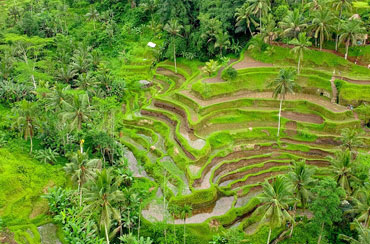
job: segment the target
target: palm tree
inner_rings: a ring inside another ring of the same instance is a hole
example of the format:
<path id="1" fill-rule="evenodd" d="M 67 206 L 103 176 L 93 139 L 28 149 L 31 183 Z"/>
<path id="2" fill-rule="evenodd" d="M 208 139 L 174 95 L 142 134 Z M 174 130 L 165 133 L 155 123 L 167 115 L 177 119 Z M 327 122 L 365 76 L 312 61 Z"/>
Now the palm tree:
<path id="1" fill-rule="evenodd" d="M 164 30 L 168 32 L 172 37 L 173 52 L 174 57 L 175 71 L 177 74 L 176 57 L 176 48 L 175 37 L 179 36 L 182 37 L 181 34 L 180 34 L 183 27 L 176 19 L 172 19 L 164 26 Z"/>
<path id="2" fill-rule="evenodd" d="M 360 137 L 359 139 L 360 134 L 357 130 L 349 128 L 346 128 L 341 131 L 341 138 L 342 146 L 347 149 L 351 152 L 354 147 L 359 147 L 363 145 L 363 141 Z"/>
<path id="3" fill-rule="evenodd" d="M 252 15 L 251 9 L 245 4 L 243 4 L 242 7 L 236 9 L 235 18 L 236 16 L 236 22 L 235 26 L 237 27 L 241 27 L 244 21 L 250 33 L 251 37 L 253 37 L 253 33 L 251 29 L 251 25 L 252 23 L 255 27 L 256 26 L 258 25 L 253 18 Z"/>
<path id="4" fill-rule="evenodd" d="M 276 27 L 276 23 L 272 14 L 268 14 L 265 18 L 263 18 L 264 27 L 260 28 L 257 28 L 260 30 L 260 34 L 264 41 L 264 42 L 269 44 L 270 45 L 272 41 L 276 39 L 278 36 L 278 28 Z"/>
<path id="5" fill-rule="evenodd" d="M 298 86 L 295 82 L 296 74 L 295 70 L 288 68 L 287 69 L 283 68 L 284 69 L 281 69 L 278 75 L 275 79 L 275 80 L 270 83 L 268 87 L 270 87 L 274 89 L 273 93 L 273 97 L 275 98 L 279 97 L 280 101 L 278 128 L 277 136 L 279 137 L 280 133 L 280 126 L 281 116 L 282 104 L 285 99 L 287 93 L 294 93 L 294 88 Z"/>
<path id="6" fill-rule="evenodd" d="M 81 88 L 85 90 L 87 90 L 95 87 L 96 83 L 96 79 L 92 74 L 92 72 L 86 72 L 88 73 L 84 73 L 80 74 L 78 78 L 77 79 L 77 85 Z"/>
<path id="7" fill-rule="evenodd" d="M 186 220 L 190 215 L 191 217 L 192 211 L 192 207 L 189 205 L 185 204 L 181 209 L 180 211 L 180 215 L 184 222 L 184 226 L 183 243 L 185 244 L 186 242 Z"/>
<path id="8" fill-rule="evenodd" d="M 64 100 L 62 101 L 65 111 L 61 113 L 62 122 L 63 121 L 70 121 L 70 126 L 71 130 L 76 129 L 81 131 L 82 123 L 88 121 L 92 116 L 93 109 L 89 102 L 89 98 L 87 94 L 81 94 L 79 95 L 75 95 L 70 103 Z"/>
<path id="9" fill-rule="evenodd" d="M 220 50 L 220 56 L 222 56 L 222 53 L 223 49 L 227 50 L 231 43 L 229 39 L 229 35 L 225 32 L 226 33 L 218 33 L 216 36 L 216 41 L 214 45 L 215 48 L 219 48 Z"/>
<path id="10" fill-rule="evenodd" d="M 293 162 L 293 166 L 291 166 L 290 170 L 287 175 L 287 178 L 293 187 L 293 192 L 295 196 L 300 202 L 303 208 L 307 207 L 307 203 L 310 195 L 309 187 L 316 181 L 312 178 L 315 173 L 315 169 L 308 166 L 305 162 L 306 161 L 299 161 L 297 162 Z"/>
<path id="11" fill-rule="evenodd" d="M 71 67 L 74 71 L 79 73 L 83 73 L 87 72 L 92 65 L 93 58 L 90 52 L 91 51 L 91 47 L 84 47 L 82 46 L 75 51 L 73 56 L 71 60 L 72 60 Z"/>
<path id="12" fill-rule="evenodd" d="M 21 132 L 24 137 L 26 141 L 29 137 L 30 139 L 30 153 L 32 153 L 33 145 L 33 138 L 35 131 L 35 127 L 37 119 L 37 104 L 24 100 L 20 101 L 14 109 L 14 110 L 17 117 L 15 122 L 15 126 L 17 126 L 19 131 Z"/>
<path id="13" fill-rule="evenodd" d="M 331 165 L 330 167 L 333 174 L 337 182 L 347 193 L 351 193 L 352 189 L 350 185 L 350 180 L 352 179 L 356 179 L 356 178 L 353 173 L 352 168 L 354 163 L 353 163 L 351 159 L 351 155 L 350 151 L 346 150 L 348 151 L 339 151 L 335 153 L 334 157 L 329 157 Z"/>
<path id="14" fill-rule="evenodd" d="M 255 15 L 258 15 L 259 19 L 259 25 L 261 29 L 262 27 L 262 18 L 267 14 L 270 9 L 270 1 L 266 0 L 249 0 L 245 3 L 248 4 L 248 11 L 249 11 Z"/>
<path id="15" fill-rule="evenodd" d="M 364 33 L 366 33 L 366 28 L 362 26 L 362 21 L 357 19 L 351 19 L 344 23 L 343 27 L 343 31 L 339 38 L 339 43 L 345 42 L 346 49 L 345 58 L 346 60 L 348 56 L 348 51 L 350 43 L 352 43 L 352 45 L 356 45 L 357 40 L 361 38 L 358 36 Z"/>
<path id="16" fill-rule="evenodd" d="M 78 185 L 78 190 L 80 197 L 80 203 L 79 201 L 80 207 L 82 204 L 82 186 L 89 180 L 93 178 L 95 169 L 96 170 L 101 169 L 102 162 L 98 159 L 93 159 L 89 160 L 88 158 L 88 154 L 78 151 L 77 153 L 73 154 L 70 161 L 64 168 L 67 173 L 71 175 L 73 181 L 75 181 Z"/>
<path id="17" fill-rule="evenodd" d="M 339 19 L 343 18 L 342 17 L 343 8 L 344 9 L 352 10 L 352 0 L 332 0 L 332 6 L 337 10 L 339 10 Z"/>
<path id="18" fill-rule="evenodd" d="M 324 10 L 317 11 L 313 13 L 313 17 L 312 24 L 314 32 L 315 39 L 319 38 L 320 48 L 320 50 L 322 50 L 322 46 L 325 39 L 330 39 L 332 27 L 333 27 L 333 23 L 335 20 L 335 18 L 332 13 L 329 9 L 322 9 Z"/>
<path id="19" fill-rule="evenodd" d="M 86 206 L 83 211 L 88 213 L 94 214 L 98 213 L 99 219 L 99 223 L 100 229 L 104 231 L 107 244 L 110 244 L 109 237 L 109 231 L 111 226 L 112 220 L 120 221 L 121 217 L 120 212 L 116 205 L 118 205 L 125 200 L 124 194 L 119 190 L 119 186 L 120 182 L 112 176 L 112 169 L 103 169 L 102 171 L 98 171 L 95 176 L 93 180 L 89 181 L 84 189 Z"/>
<path id="20" fill-rule="evenodd" d="M 145 2 L 140 4 L 140 5 L 144 10 L 149 12 L 151 16 L 151 28 L 153 31 L 153 26 L 154 20 L 153 15 L 157 7 L 157 0 L 148 0 Z"/>
<path id="21" fill-rule="evenodd" d="M 295 53 L 298 57 L 298 66 L 297 64 L 298 75 L 300 72 L 300 63 L 302 59 L 303 61 L 304 52 L 310 50 L 307 48 L 313 44 L 309 41 L 309 39 L 306 35 L 306 33 L 299 33 L 298 38 L 299 39 L 295 38 L 289 43 L 296 46 L 292 49 L 291 48 L 291 52 Z"/>
<path id="22" fill-rule="evenodd" d="M 219 67 L 218 62 L 212 59 L 208 62 L 206 62 L 206 65 L 201 69 L 205 72 L 208 73 L 209 76 L 215 72 L 216 72 Z"/>
<path id="23" fill-rule="evenodd" d="M 288 212 L 289 204 L 293 202 L 293 197 L 291 193 L 291 190 L 285 179 L 281 176 L 277 176 L 270 185 L 267 179 L 262 185 L 264 191 L 259 198 L 262 204 L 256 211 L 262 215 L 261 223 L 268 221 L 270 226 L 267 242 L 267 244 L 271 243 L 270 242 L 271 232 L 273 227 L 279 227 L 283 225 L 287 220 L 294 221 Z"/>
<path id="24" fill-rule="evenodd" d="M 63 104 L 63 100 L 64 101 L 68 99 L 68 95 L 67 92 L 70 88 L 70 86 L 66 86 L 66 87 L 62 84 L 60 84 L 58 83 L 51 92 L 47 94 L 46 98 L 48 103 L 47 106 L 53 110 L 60 109 L 62 109 Z"/>
<path id="25" fill-rule="evenodd" d="M 279 25 L 283 30 L 283 35 L 288 36 L 292 36 L 296 38 L 301 31 L 307 27 L 306 20 L 300 12 L 298 8 L 293 10 L 295 11 L 289 11 L 287 14 L 279 24 Z"/>
<path id="26" fill-rule="evenodd" d="M 347 236 L 342 234 L 338 236 L 340 237 L 339 238 L 348 242 L 351 244 L 366 244 L 370 243 L 370 229 L 363 226 L 356 220 L 355 221 L 355 225 L 358 235 L 358 240 L 357 240 L 352 237 Z"/>
<path id="27" fill-rule="evenodd" d="M 355 193 L 354 197 L 352 199 L 355 204 L 355 205 L 354 209 L 350 212 L 354 212 L 358 215 L 357 220 L 358 220 L 361 224 L 362 222 L 364 227 L 369 228 L 370 222 L 370 186 L 368 183 L 367 185 Z"/>
<path id="28" fill-rule="evenodd" d="M 93 21 L 94 30 L 96 29 L 95 24 L 97 20 L 98 20 L 100 15 L 99 16 L 99 12 L 94 8 L 92 7 L 91 6 L 89 11 L 85 16 L 91 21 Z"/>

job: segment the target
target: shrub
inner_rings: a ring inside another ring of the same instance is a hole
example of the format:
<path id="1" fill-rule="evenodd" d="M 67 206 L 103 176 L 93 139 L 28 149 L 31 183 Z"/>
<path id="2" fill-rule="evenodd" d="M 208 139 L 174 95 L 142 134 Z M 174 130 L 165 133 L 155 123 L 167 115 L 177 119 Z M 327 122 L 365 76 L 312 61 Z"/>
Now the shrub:
<path id="1" fill-rule="evenodd" d="M 237 78 L 238 73 L 237 72 L 233 67 L 230 67 L 228 68 L 224 71 L 222 75 L 222 79 L 225 80 L 229 81 L 230 80 L 235 80 L 233 79 Z"/>

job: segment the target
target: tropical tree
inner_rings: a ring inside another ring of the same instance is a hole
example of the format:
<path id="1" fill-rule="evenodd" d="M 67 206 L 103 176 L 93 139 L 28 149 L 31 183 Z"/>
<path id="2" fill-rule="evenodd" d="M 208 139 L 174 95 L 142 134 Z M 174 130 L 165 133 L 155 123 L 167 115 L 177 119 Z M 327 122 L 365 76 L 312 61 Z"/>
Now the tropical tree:
<path id="1" fill-rule="evenodd" d="M 273 96 L 275 99 L 279 97 L 280 101 L 278 124 L 278 130 L 277 135 L 279 138 L 280 132 L 280 126 L 281 116 L 282 104 L 285 99 L 287 94 L 290 93 L 294 93 L 294 89 L 298 86 L 295 82 L 296 74 L 295 70 L 294 70 L 290 68 L 284 68 L 282 69 L 281 69 L 278 75 L 275 79 L 275 80 L 270 83 L 268 87 L 272 88 L 274 89 L 273 94 Z"/>
<path id="2" fill-rule="evenodd" d="M 320 50 L 322 50 L 322 46 L 324 41 L 330 39 L 331 33 L 331 31 L 333 27 L 333 23 L 335 20 L 335 18 L 332 13 L 329 9 L 321 9 L 323 10 L 315 11 L 313 14 L 312 27 L 314 32 L 314 36 L 316 39 L 319 38 Z"/>
<path id="3" fill-rule="evenodd" d="M 74 72 L 83 73 L 87 72 L 90 68 L 92 66 L 93 58 L 93 57 L 90 52 L 91 51 L 91 47 L 88 47 L 82 46 L 75 50 L 73 57 L 71 59 L 72 62 L 70 66 Z"/>
<path id="4" fill-rule="evenodd" d="M 62 121 L 67 122 L 65 121 L 69 121 L 71 130 L 78 129 L 76 130 L 81 130 L 82 124 L 84 122 L 89 121 L 92 116 L 93 109 L 89 102 L 89 98 L 87 94 L 82 94 L 78 95 L 75 95 L 70 103 L 64 100 L 62 101 L 63 103 L 64 110 L 61 114 Z"/>
<path id="5" fill-rule="evenodd" d="M 185 204 L 180 210 L 180 215 L 184 222 L 184 228 L 183 239 L 183 243 L 186 244 L 186 220 L 190 215 L 191 217 L 192 211 L 192 207 L 189 205 Z"/>
<path id="6" fill-rule="evenodd" d="M 370 243 L 370 229 L 361 225 L 356 219 L 355 222 L 355 226 L 358 236 L 357 240 L 352 237 L 341 234 L 340 233 L 339 238 L 348 242 L 351 244 L 366 244 Z"/>
<path id="7" fill-rule="evenodd" d="M 266 0 L 249 0 L 245 3 L 248 4 L 248 11 L 249 11 L 255 15 L 257 15 L 259 19 L 259 25 L 261 29 L 262 27 L 262 18 L 267 14 L 270 9 L 270 1 Z"/>
<path id="8" fill-rule="evenodd" d="M 245 22 L 246 26 L 249 31 L 251 36 L 253 37 L 253 33 L 251 29 L 251 24 L 253 24 L 255 26 L 259 25 L 258 24 L 254 19 L 252 16 L 252 13 L 250 7 L 249 9 L 247 4 L 243 4 L 242 7 L 236 9 L 235 18 L 236 16 L 236 22 L 235 26 L 237 27 L 236 31 L 239 29 L 237 28 L 242 28 L 243 23 Z"/>
<path id="9" fill-rule="evenodd" d="M 76 182 L 78 186 L 78 190 L 80 197 L 80 207 L 82 204 L 82 196 L 83 194 L 82 187 L 86 182 L 94 177 L 94 174 L 95 170 L 101 169 L 102 164 L 101 160 L 97 159 L 89 159 L 87 153 L 85 153 L 78 151 L 78 152 L 73 154 L 70 160 L 70 163 L 66 164 L 64 168 L 67 173 L 72 176 L 72 180 Z"/>
<path id="10" fill-rule="evenodd" d="M 329 157 L 330 162 L 331 164 L 330 168 L 333 174 L 335 179 L 340 186 L 348 193 L 350 194 L 352 192 L 352 188 L 350 184 L 350 180 L 357 179 L 354 174 L 353 171 L 354 162 L 352 162 L 351 158 L 351 154 L 348 150 L 346 151 L 339 151 L 335 153 L 334 157 Z"/>
<path id="11" fill-rule="evenodd" d="M 339 19 L 343 18 L 342 17 L 343 10 L 352 10 L 352 0 L 332 0 L 332 6 L 338 11 L 339 9 Z"/>
<path id="12" fill-rule="evenodd" d="M 215 72 L 216 72 L 219 67 L 219 66 L 218 62 L 212 59 L 208 62 L 206 62 L 206 65 L 201 69 L 205 72 L 208 73 L 209 77 L 210 76 Z"/>
<path id="13" fill-rule="evenodd" d="M 29 137 L 30 139 L 30 153 L 32 153 L 33 145 L 33 139 L 35 131 L 35 127 L 37 122 L 37 104 L 35 103 L 24 100 L 22 100 L 22 101 L 18 103 L 16 107 L 14 109 L 16 116 L 15 125 L 22 134 L 23 136 L 26 141 Z"/>
<path id="14" fill-rule="evenodd" d="M 360 134 L 357 130 L 349 128 L 346 128 L 341 131 L 341 138 L 342 146 L 347 149 L 348 149 L 351 153 L 353 148 L 362 146 L 363 145 L 363 141 L 360 137 L 359 138 Z"/>
<path id="15" fill-rule="evenodd" d="M 272 227 L 279 227 L 283 225 L 288 220 L 293 222 L 294 220 L 290 215 L 288 211 L 289 204 L 294 202 L 290 187 L 282 176 L 277 176 L 270 185 L 267 179 L 262 185 L 263 191 L 259 199 L 262 204 L 256 211 L 262 215 L 261 223 L 268 221 L 269 225 L 269 232 L 267 240 L 267 244 L 271 243 L 270 242 Z"/>
<path id="16" fill-rule="evenodd" d="M 120 183 L 118 179 L 114 178 L 111 169 L 103 169 L 102 171 L 98 171 L 95 176 L 93 180 L 89 181 L 84 189 L 85 195 L 84 201 L 86 204 L 83 212 L 88 212 L 93 214 L 97 213 L 99 217 L 99 225 L 100 229 L 104 231 L 105 236 L 107 244 L 110 244 L 109 234 L 112 222 L 114 220 L 120 221 L 121 216 L 118 208 L 116 207 L 125 200 L 124 195 L 119 189 L 119 185 Z"/>
<path id="17" fill-rule="evenodd" d="M 369 228 L 370 224 L 370 185 L 366 183 L 365 187 L 362 188 L 357 191 L 352 199 L 355 205 L 354 209 L 350 211 L 354 212 L 358 215 L 356 219 L 361 223 L 362 223 L 364 227 Z"/>
<path id="18" fill-rule="evenodd" d="M 264 19 L 263 17 L 263 27 L 257 29 L 261 30 L 260 31 L 260 36 L 263 38 L 264 42 L 269 44 L 270 45 L 272 41 L 276 39 L 278 36 L 278 28 L 276 27 L 276 23 L 272 14 L 268 14 Z"/>
<path id="19" fill-rule="evenodd" d="M 366 32 L 366 28 L 363 25 L 362 21 L 358 19 L 351 19 L 344 23 L 342 33 L 339 37 L 339 43 L 340 43 L 344 42 L 346 47 L 345 58 L 346 60 L 348 57 L 348 51 L 350 44 L 355 45 L 356 45 L 357 40 L 360 39 L 360 35 L 364 34 Z"/>
<path id="20" fill-rule="evenodd" d="M 50 148 L 46 149 L 42 149 L 35 151 L 35 158 L 45 163 L 47 163 L 54 164 L 56 161 L 56 157 L 60 156 L 59 155 L 56 151 L 57 150 L 53 150 Z"/>
<path id="21" fill-rule="evenodd" d="M 298 57 L 298 63 L 297 67 L 298 75 L 300 72 L 300 68 L 301 60 L 303 60 L 304 54 L 304 52 L 309 50 L 309 48 L 312 44 L 309 40 L 309 39 L 306 35 L 306 33 L 299 33 L 298 38 L 293 39 L 290 43 L 291 44 L 295 46 L 292 50 L 291 48 L 291 52 L 295 53 Z"/>
<path id="22" fill-rule="evenodd" d="M 151 17 L 151 29 L 153 30 L 154 19 L 153 15 L 156 9 L 158 4 L 157 1 L 158 0 L 149 0 L 145 1 L 146 2 L 140 4 L 140 5 L 144 10 L 149 12 Z"/>
<path id="23" fill-rule="evenodd" d="M 229 39 L 230 38 L 228 34 L 226 32 L 224 33 L 218 33 L 216 36 L 216 41 L 214 45 L 215 48 L 219 48 L 220 52 L 220 56 L 222 56 L 222 53 L 224 49 L 227 50 L 231 43 Z"/>
<path id="24" fill-rule="evenodd" d="M 49 107 L 51 110 L 62 109 L 63 103 L 63 101 L 66 101 L 69 97 L 67 93 L 67 92 L 70 88 L 70 86 L 66 86 L 66 87 L 62 84 L 57 84 L 52 91 L 46 95 L 48 109 Z"/>
<path id="25" fill-rule="evenodd" d="M 316 186 L 312 190 L 314 197 L 312 202 L 310 205 L 310 209 L 313 213 L 314 217 L 312 220 L 315 225 L 320 228 L 319 232 L 320 232 L 317 243 L 320 244 L 323 236 L 325 226 L 330 228 L 333 224 L 333 223 L 341 220 L 342 212 L 340 208 L 341 200 L 344 195 L 344 190 L 337 186 L 336 182 L 330 178 L 325 178 L 320 180 Z"/>
<path id="26" fill-rule="evenodd" d="M 304 209 L 307 205 L 308 200 L 311 194 L 310 192 L 310 188 L 313 184 L 316 181 L 312 178 L 315 173 L 315 169 L 308 166 L 305 162 L 306 161 L 294 161 L 287 175 L 288 182 L 292 185 L 293 189 L 293 192 L 295 196 L 300 202 Z"/>
<path id="27" fill-rule="evenodd" d="M 177 19 L 172 19 L 164 26 L 164 30 L 166 31 L 172 36 L 171 40 L 173 47 L 173 51 L 175 68 L 175 72 L 177 73 L 176 56 L 176 45 L 175 41 L 177 36 L 182 37 L 181 34 L 180 34 L 183 28 L 183 26 L 179 23 Z"/>
<path id="28" fill-rule="evenodd" d="M 306 20 L 300 12 L 298 8 L 297 8 L 292 11 L 289 11 L 287 14 L 279 24 L 279 25 L 282 29 L 282 32 L 284 36 L 292 36 L 296 38 L 297 38 L 298 34 L 304 30 L 307 26 Z"/>
<path id="29" fill-rule="evenodd" d="M 95 27 L 96 22 L 99 18 L 100 14 L 99 13 L 95 8 L 91 7 L 90 8 L 89 12 L 85 15 L 90 21 L 93 21 L 94 30 L 96 29 L 96 25 Z"/>

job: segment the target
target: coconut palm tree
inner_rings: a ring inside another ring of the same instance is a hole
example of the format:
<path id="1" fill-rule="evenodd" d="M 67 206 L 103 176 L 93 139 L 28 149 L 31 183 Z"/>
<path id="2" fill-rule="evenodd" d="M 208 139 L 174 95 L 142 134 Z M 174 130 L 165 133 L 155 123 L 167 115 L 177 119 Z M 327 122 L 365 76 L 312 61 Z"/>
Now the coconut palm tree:
<path id="1" fill-rule="evenodd" d="M 298 75 L 300 72 L 300 64 L 302 59 L 303 61 L 304 53 L 304 52 L 309 50 L 309 48 L 312 44 L 309 40 L 309 39 L 306 35 L 306 33 L 299 33 L 298 38 L 299 39 L 295 38 L 289 43 L 296 46 L 292 49 L 291 48 L 291 52 L 295 53 L 298 57 L 298 63 L 297 67 Z"/>
<path id="2" fill-rule="evenodd" d="M 65 101 L 67 100 L 69 96 L 68 96 L 67 92 L 70 88 L 70 86 L 65 86 L 62 84 L 58 83 L 53 89 L 52 92 L 48 93 L 46 97 L 47 101 L 47 107 L 52 110 L 54 111 L 57 110 L 61 110 L 63 105 L 63 101 Z"/>
<path id="3" fill-rule="evenodd" d="M 79 201 L 80 207 L 82 204 L 82 194 L 83 196 L 82 188 L 83 184 L 84 184 L 89 180 L 93 179 L 95 170 L 101 169 L 102 164 L 101 160 L 97 159 L 89 159 L 87 153 L 85 153 L 78 151 L 79 152 L 73 154 L 70 160 L 70 164 L 68 162 L 64 168 L 67 173 L 67 174 L 71 175 L 72 179 L 72 180 L 76 182 L 78 186 L 78 190 L 80 197 L 80 203 Z"/>
<path id="4" fill-rule="evenodd" d="M 278 130 L 277 135 L 279 138 L 280 132 L 280 126 L 281 116 L 282 104 L 285 99 L 286 95 L 289 93 L 294 93 L 294 89 L 298 86 L 295 82 L 296 75 L 296 71 L 290 68 L 284 68 L 282 69 L 281 69 L 278 75 L 275 79 L 275 80 L 270 83 L 268 87 L 272 88 L 274 89 L 273 94 L 273 96 L 275 99 L 279 97 L 280 101 L 279 113 L 278 124 Z"/>
<path id="5" fill-rule="evenodd" d="M 339 9 L 339 19 L 343 18 L 342 17 L 343 10 L 352 10 L 352 0 L 332 0 L 332 6 L 338 11 Z"/>
<path id="6" fill-rule="evenodd" d="M 276 23 L 272 14 L 268 14 L 264 19 L 263 17 L 263 24 L 264 24 L 262 28 L 258 28 L 260 31 L 260 36 L 263 38 L 264 42 L 269 44 L 270 46 L 271 44 L 271 42 L 275 40 L 278 36 L 278 28 L 276 27 Z"/>
<path id="7" fill-rule="evenodd" d="M 229 35 L 225 32 L 226 33 L 218 33 L 216 36 L 216 41 L 214 45 L 214 48 L 219 48 L 220 50 L 220 56 L 222 56 L 222 53 L 224 49 L 227 50 L 231 43 L 229 39 Z"/>
<path id="8" fill-rule="evenodd" d="M 18 103 L 16 107 L 15 106 L 14 111 L 16 115 L 15 125 L 22 134 L 23 136 L 26 141 L 29 137 L 30 139 L 30 153 L 32 153 L 33 147 L 33 139 L 35 131 L 35 128 L 37 120 L 37 104 L 35 103 L 24 100 L 22 100 L 22 101 Z"/>
<path id="9" fill-rule="evenodd" d="M 267 179 L 262 185 L 263 192 L 259 198 L 262 204 L 256 211 L 262 215 L 261 223 L 268 221 L 270 226 L 267 242 L 269 244 L 271 235 L 272 228 L 281 226 L 287 221 L 294 221 L 288 212 L 288 208 L 290 203 L 294 202 L 290 187 L 282 176 L 277 176 L 270 185 Z"/>
<path id="10" fill-rule="evenodd" d="M 365 33 L 366 29 L 363 25 L 362 21 L 358 19 L 351 19 L 344 23 L 343 28 L 342 34 L 339 37 L 339 43 L 340 43 L 344 42 L 346 47 L 345 58 L 346 60 L 348 56 L 348 51 L 350 44 L 355 45 L 356 45 L 357 40 L 360 39 L 360 35 Z"/>
<path id="11" fill-rule="evenodd" d="M 267 14 L 270 9 L 270 5 L 271 5 L 270 1 L 266 0 L 249 0 L 245 3 L 248 5 L 248 11 L 249 11 L 255 15 L 257 15 L 259 19 L 259 25 L 261 29 L 262 27 L 262 18 Z"/>
<path id="12" fill-rule="evenodd" d="M 95 27 L 96 22 L 99 18 L 100 14 L 99 13 L 95 8 L 91 7 L 90 8 L 89 12 L 85 15 L 90 21 L 93 21 L 94 30 L 96 29 L 96 25 Z"/>
<path id="13" fill-rule="evenodd" d="M 177 36 L 182 37 L 181 34 L 180 34 L 183 28 L 183 27 L 176 19 L 172 19 L 164 26 L 164 30 L 168 32 L 172 37 L 172 40 L 171 40 L 173 47 L 173 51 L 175 68 L 175 72 L 177 73 L 176 56 L 176 45 L 175 41 Z"/>
<path id="14" fill-rule="evenodd" d="M 87 121 L 91 119 L 92 115 L 93 109 L 89 102 L 89 98 L 87 94 L 81 94 L 79 95 L 75 95 L 70 103 L 64 100 L 62 101 L 64 109 L 64 110 L 61 114 L 62 121 L 67 122 L 65 121 L 69 121 L 71 130 L 78 129 L 76 130 L 81 130 L 82 124 L 82 123 Z"/>
<path id="15" fill-rule="evenodd" d="M 77 74 L 76 70 L 75 70 L 70 66 L 64 65 L 64 66 L 60 68 L 57 72 L 56 77 L 58 80 L 63 82 L 67 84 L 73 85 L 73 83 L 74 79 Z"/>
<path id="16" fill-rule="evenodd" d="M 338 236 L 340 237 L 339 238 L 348 242 L 351 244 L 366 244 L 370 243 L 370 229 L 363 226 L 356 220 L 355 221 L 355 225 L 358 235 L 358 240 L 357 240 L 352 237 L 347 236 L 342 234 Z"/>
<path id="17" fill-rule="evenodd" d="M 335 20 L 335 18 L 332 13 L 329 9 L 321 9 L 323 10 L 315 11 L 313 14 L 312 27 L 314 32 L 314 36 L 316 39 L 319 38 L 320 50 L 322 50 L 322 46 L 324 41 L 330 39 L 331 33 L 333 27 L 333 23 Z"/>
<path id="18" fill-rule="evenodd" d="M 339 151 L 335 153 L 334 157 L 329 157 L 330 162 L 331 164 L 330 168 L 337 182 L 346 192 L 350 194 L 352 190 L 350 183 L 351 180 L 355 180 L 358 179 L 354 176 L 352 168 L 354 164 L 351 159 L 351 155 L 350 151 L 346 150 L 348 151 Z"/>
<path id="19" fill-rule="evenodd" d="M 86 207 L 84 208 L 83 212 L 87 212 L 93 214 L 98 214 L 99 218 L 99 224 L 100 230 L 104 231 L 105 236 L 107 244 L 110 244 L 109 235 L 111 225 L 113 220 L 120 221 L 121 217 L 119 209 L 116 207 L 122 202 L 124 202 L 125 198 L 121 190 L 119 190 L 119 181 L 113 177 L 112 169 L 103 169 L 102 171 L 98 171 L 95 176 L 93 180 L 89 181 L 84 188 L 85 196 L 84 202 L 86 203 Z"/>
<path id="20" fill-rule="evenodd" d="M 357 130 L 349 128 L 346 128 L 341 131 L 341 138 L 342 146 L 347 149 L 351 152 L 354 147 L 359 147 L 363 145 L 363 141 L 360 137 L 359 138 L 360 134 Z"/>
<path id="21" fill-rule="evenodd" d="M 315 174 L 315 169 L 310 167 L 303 161 L 296 161 L 298 162 L 293 162 L 293 164 L 290 169 L 290 170 L 287 175 L 287 179 L 291 184 L 293 188 L 293 192 L 295 196 L 300 202 L 302 207 L 305 208 L 307 205 L 308 200 L 310 195 L 310 191 L 309 189 L 315 181 L 312 176 Z"/>
<path id="22" fill-rule="evenodd" d="M 296 38 L 300 32 L 302 32 L 307 26 L 306 20 L 302 14 L 300 12 L 298 8 L 297 8 L 293 10 L 295 11 L 289 11 L 287 14 L 279 24 L 279 25 L 282 29 L 282 32 L 284 36 L 292 36 Z"/>
<path id="23" fill-rule="evenodd" d="M 367 185 L 356 192 L 353 198 L 352 199 L 355 205 L 354 209 L 350 212 L 354 212 L 358 215 L 356 219 L 361 223 L 362 223 L 365 228 L 369 228 L 370 224 L 370 186 L 368 183 Z"/>
<path id="24" fill-rule="evenodd" d="M 239 28 L 243 25 L 243 23 L 244 21 L 246 25 L 248 30 L 249 30 L 251 37 L 253 37 L 253 33 L 251 29 L 251 24 L 253 24 L 255 26 L 259 25 L 258 24 L 254 19 L 252 16 L 252 13 L 250 8 L 248 8 L 248 5 L 244 4 L 243 3 L 242 7 L 236 9 L 235 18 L 236 16 L 236 22 L 235 26 Z"/>
<path id="25" fill-rule="evenodd" d="M 183 239 L 183 243 L 186 244 L 186 219 L 191 216 L 192 212 L 192 207 L 189 205 L 185 204 L 181 209 L 180 211 L 180 215 L 184 222 L 184 230 Z"/>

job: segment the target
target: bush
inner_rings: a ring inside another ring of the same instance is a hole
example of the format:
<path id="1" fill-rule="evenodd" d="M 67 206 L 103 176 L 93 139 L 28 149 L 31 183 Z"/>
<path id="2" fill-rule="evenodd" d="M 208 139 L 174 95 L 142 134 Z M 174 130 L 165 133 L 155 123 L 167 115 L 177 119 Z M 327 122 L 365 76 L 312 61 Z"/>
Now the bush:
<path id="1" fill-rule="evenodd" d="M 230 67 L 228 68 L 224 71 L 222 75 L 222 79 L 227 81 L 234 80 L 236 78 L 237 78 L 238 73 L 237 72 L 233 67 Z"/>

